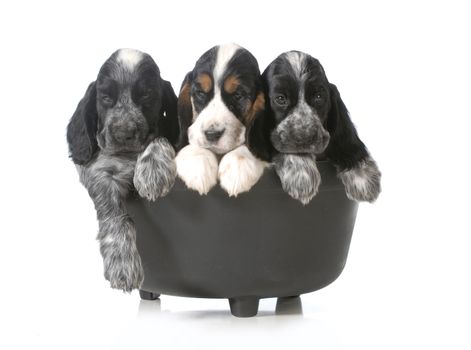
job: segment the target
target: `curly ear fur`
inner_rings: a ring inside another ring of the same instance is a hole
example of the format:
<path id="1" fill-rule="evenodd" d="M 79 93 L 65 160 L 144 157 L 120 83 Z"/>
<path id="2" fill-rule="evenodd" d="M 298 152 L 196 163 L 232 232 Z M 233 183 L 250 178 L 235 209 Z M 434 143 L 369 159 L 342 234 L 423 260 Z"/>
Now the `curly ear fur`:
<path id="1" fill-rule="evenodd" d="M 268 91 L 265 83 L 263 83 L 261 93 L 260 91 L 252 107 L 253 116 L 251 116 L 250 121 L 246 127 L 246 142 L 250 151 L 261 160 L 270 161 L 272 158 L 275 152 L 270 139 L 270 133 L 275 127 L 275 121 L 274 117 L 270 111 L 270 107 Z"/>
<path id="2" fill-rule="evenodd" d="M 331 105 L 326 123 L 326 128 L 330 135 L 330 142 L 325 152 L 326 156 L 338 166 L 340 171 L 351 168 L 369 156 L 366 147 L 360 139 L 351 120 L 347 109 L 341 98 L 337 88 L 334 84 L 329 84 L 330 94 L 330 101 Z"/>
<path id="3" fill-rule="evenodd" d="M 162 80 L 162 106 L 160 112 L 158 125 L 159 135 L 165 137 L 171 144 L 175 146 L 178 140 L 179 132 L 179 126 L 177 114 L 177 98 L 175 94 L 172 86 L 170 82 Z"/>
<path id="4" fill-rule="evenodd" d="M 96 106 L 96 83 L 92 82 L 87 89 L 85 94 L 79 103 L 67 127 L 67 140 L 69 148 L 69 154 L 75 164 L 82 165 L 86 164 L 91 160 L 98 149 L 97 139 L 96 138 L 98 118 Z"/>
<path id="5" fill-rule="evenodd" d="M 177 150 L 178 150 L 189 144 L 187 130 L 191 125 L 193 117 L 193 110 L 192 108 L 190 92 L 192 80 L 192 72 L 186 73 L 186 75 L 182 84 L 178 98 L 177 108 L 178 112 L 179 134 L 177 146 Z"/>

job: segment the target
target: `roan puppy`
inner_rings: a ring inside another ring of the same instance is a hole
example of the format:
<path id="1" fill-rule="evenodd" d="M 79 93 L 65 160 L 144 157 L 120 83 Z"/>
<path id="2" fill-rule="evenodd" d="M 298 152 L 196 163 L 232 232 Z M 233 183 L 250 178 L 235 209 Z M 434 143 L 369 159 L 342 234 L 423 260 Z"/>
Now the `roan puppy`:
<path id="1" fill-rule="evenodd" d="M 272 156 L 274 165 L 285 191 L 306 205 L 316 194 L 321 180 L 315 160 L 328 158 L 336 167 L 340 178 L 345 185 L 347 197 L 353 200 L 372 202 L 376 200 L 381 190 L 380 182 L 381 174 L 376 164 L 358 135 L 336 86 L 328 82 L 323 68 L 317 59 L 305 53 L 297 51 L 290 51 L 280 55 L 268 66 L 263 74 L 264 85 L 267 102 L 265 120 L 259 125 L 263 149 Z"/>
<path id="2" fill-rule="evenodd" d="M 66 130 L 70 156 L 76 165 L 81 182 L 85 187 L 94 203 L 99 223 L 98 239 L 104 263 L 104 276 L 109 281 L 112 288 L 128 291 L 139 287 L 144 276 L 141 260 L 136 247 L 136 233 L 133 221 L 127 212 L 124 202 L 126 197 L 133 189 L 133 184 L 141 196 L 153 200 L 168 193 L 176 179 L 175 150 L 169 142 L 175 142 L 178 133 L 177 108 L 177 100 L 170 83 L 161 78 L 158 66 L 148 54 L 132 49 L 120 49 L 111 55 L 101 68 L 95 81 L 90 84 L 71 119 Z"/>

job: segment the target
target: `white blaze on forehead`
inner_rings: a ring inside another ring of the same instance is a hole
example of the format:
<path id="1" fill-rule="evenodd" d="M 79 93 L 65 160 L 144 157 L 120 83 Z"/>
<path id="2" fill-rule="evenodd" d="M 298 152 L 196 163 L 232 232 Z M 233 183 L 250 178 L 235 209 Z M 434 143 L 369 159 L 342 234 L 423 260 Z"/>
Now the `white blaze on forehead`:
<path id="1" fill-rule="evenodd" d="M 133 69 L 141 60 L 143 56 L 143 52 L 133 49 L 125 48 L 119 50 L 117 58 L 117 61 L 125 66 L 130 69 Z"/>
<path id="2" fill-rule="evenodd" d="M 241 48 L 239 45 L 232 43 L 229 44 L 221 45 L 218 49 L 215 67 L 214 66 L 213 76 L 215 84 L 215 92 L 218 92 L 219 89 L 218 84 L 223 75 L 226 68 L 227 64 L 237 51 Z"/>
<path id="3" fill-rule="evenodd" d="M 285 54 L 287 59 L 294 71 L 298 78 L 301 78 L 305 65 L 305 54 L 300 52 L 292 51 Z"/>

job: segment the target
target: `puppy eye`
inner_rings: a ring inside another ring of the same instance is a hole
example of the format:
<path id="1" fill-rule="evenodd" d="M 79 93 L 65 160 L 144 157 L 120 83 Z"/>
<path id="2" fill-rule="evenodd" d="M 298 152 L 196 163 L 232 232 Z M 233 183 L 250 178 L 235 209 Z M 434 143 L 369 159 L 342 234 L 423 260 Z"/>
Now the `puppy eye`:
<path id="1" fill-rule="evenodd" d="M 205 99 L 206 95 L 206 93 L 202 90 L 197 89 L 199 90 L 195 90 L 195 97 L 201 100 Z"/>
<path id="2" fill-rule="evenodd" d="M 238 102 L 244 98 L 246 96 L 241 92 L 237 92 L 233 95 L 233 99 L 237 102 Z"/>
<path id="3" fill-rule="evenodd" d="M 102 98 L 103 103 L 108 104 L 109 104 L 109 105 L 113 103 L 113 99 L 110 96 L 106 95 L 102 95 L 101 100 Z"/>
<path id="4" fill-rule="evenodd" d="M 145 91 L 141 97 L 141 101 L 146 101 L 151 98 L 152 94 L 152 90 L 147 90 L 146 93 Z"/>
<path id="5" fill-rule="evenodd" d="M 324 102 L 324 98 L 323 94 L 319 93 L 315 93 L 314 96 L 314 103 L 317 104 L 322 104 Z"/>
<path id="6" fill-rule="evenodd" d="M 283 95 L 278 95 L 275 97 L 275 101 L 278 105 L 282 106 L 286 106 L 288 103 L 288 102 L 285 96 Z"/>

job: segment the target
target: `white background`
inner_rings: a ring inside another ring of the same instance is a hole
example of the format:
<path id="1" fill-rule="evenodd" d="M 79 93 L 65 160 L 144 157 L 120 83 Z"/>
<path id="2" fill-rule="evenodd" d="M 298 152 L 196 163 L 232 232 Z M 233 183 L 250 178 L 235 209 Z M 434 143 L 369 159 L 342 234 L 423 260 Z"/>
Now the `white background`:
<path id="1" fill-rule="evenodd" d="M 0 6 L 1 171 L 0 316 L 0 349 L 233 349 L 263 347 L 274 349 L 470 349 L 471 307 L 471 244 L 469 223 L 470 181 L 470 14 L 465 1 L 320 2 L 281 1 L 235 1 L 97 2 L 4 1 Z M 119 47 L 134 47 L 150 53 L 176 90 L 199 56 L 213 45 L 234 41 L 250 50 L 258 59 L 262 71 L 279 53 L 292 49 L 305 51 L 320 59 L 331 82 L 336 83 L 362 137 L 383 171 L 383 193 L 375 205 L 361 204 L 347 265 L 341 277 L 328 288 L 303 296 L 303 315 L 274 316 L 274 300 L 262 300 L 259 317 L 240 320 L 229 315 L 228 301 L 163 297 L 161 303 L 140 302 L 137 291 L 130 295 L 110 289 L 102 276 L 102 263 L 95 237 L 97 228 L 93 206 L 84 188 L 80 185 L 72 162 L 67 157 L 65 127 L 89 83 L 95 78 L 102 63 Z"/>

